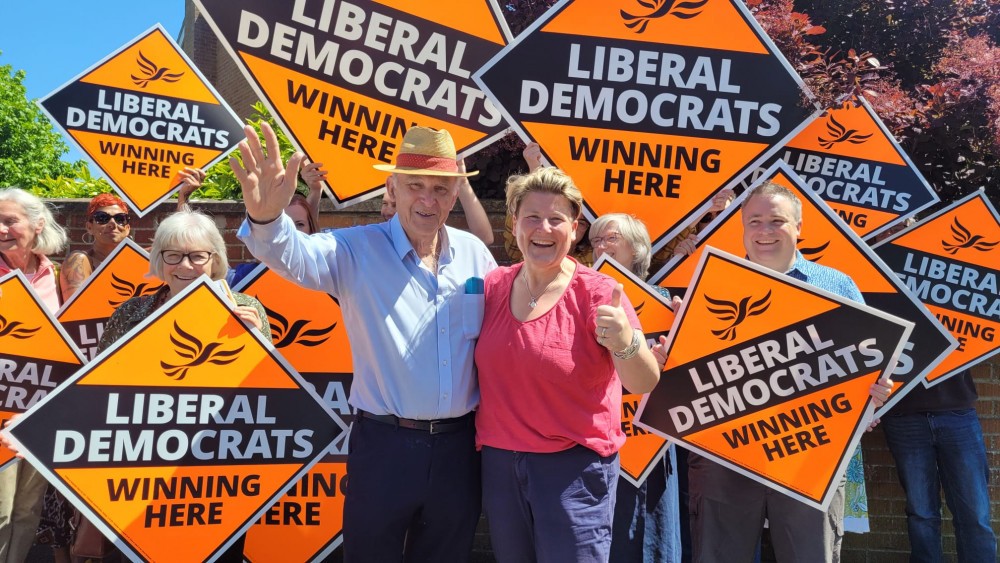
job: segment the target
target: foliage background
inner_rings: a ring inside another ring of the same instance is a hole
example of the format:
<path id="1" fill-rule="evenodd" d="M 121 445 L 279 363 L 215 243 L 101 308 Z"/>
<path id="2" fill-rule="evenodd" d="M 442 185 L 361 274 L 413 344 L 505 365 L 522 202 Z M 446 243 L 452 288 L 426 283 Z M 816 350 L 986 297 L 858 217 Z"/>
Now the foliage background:
<path id="1" fill-rule="evenodd" d="M 857 94 L 864 95 L 946 203 L 983 186 L 995 201 L 1000 193 L 1000 0 L 744 0 L 758 21 L 808 85 L 821 107 L 835 107 Z M 112 189 L 105 180 L 94 178 L 86 162 L 67 163 L 59 160 L 68 148 L 36 105 L 25 98 L 24 73 L 0 64 L 0 185 L 20 185 L 46 197 L 87 197 Z M 482 172 L 471 181 L 480 198 L 502 199 L 506 178 L 527 168 L 520 154 L 524 146 L 513 133 L 467 158 L 469 168 Z M 226 161 L 208 169 L 206 181 L 194 198 L 240 199 L 239 186 Z M 556 0 L 508 0 L 502 4 L 515 37 L 546 11 Z M 258 129 L 262 120 L 274 122 L 259 102 L 248 122 Z M 287 157 L 294 149 L 279 129 L 283 156 Z"/>

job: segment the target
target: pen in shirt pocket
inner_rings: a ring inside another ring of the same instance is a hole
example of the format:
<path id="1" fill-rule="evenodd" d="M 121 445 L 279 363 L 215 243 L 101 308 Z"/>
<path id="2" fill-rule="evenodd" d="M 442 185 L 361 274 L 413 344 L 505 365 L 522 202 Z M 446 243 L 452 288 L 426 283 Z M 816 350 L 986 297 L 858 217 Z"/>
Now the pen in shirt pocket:
<path id="1" fill-rule="evenodd" d="M 465 294 L 484 294 L 484 279 L 477 277 L 469 277 L 465 283 Z"/>

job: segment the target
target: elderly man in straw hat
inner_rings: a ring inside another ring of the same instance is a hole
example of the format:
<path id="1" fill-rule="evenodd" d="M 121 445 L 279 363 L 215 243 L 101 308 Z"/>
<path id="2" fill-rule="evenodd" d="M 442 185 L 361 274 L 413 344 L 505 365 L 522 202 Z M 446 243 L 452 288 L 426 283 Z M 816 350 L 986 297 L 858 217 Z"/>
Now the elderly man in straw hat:
<path id="1" fill-rule="evenodd" d="M 474 412 L 480 400 L 472 353 L 481 327 L 484 303 L 482 278 L 497 265 L 487 247 L 473 235 L 444 225 L 456 201 L 458 177 L 471 176 L 457 160 L 454 142 L 447 131 L 414 126 L 406 132 L 394 166 L 375 166 L 394 175 L 387 188 L 396 201 L 397 215 L 390 221 L 310 236 L 298 232 L 283 211 L 294 192 L 302 154 L 296 153 L 283 165 L 274 131 L 264 122 L 265 154 L 253 129 L 246 127 L 247 139 L 239 145 L 244 165 L 231 158 L 230 163 L 242 186 L 248 218 L 238 233 L 253 255 L 282 276 L 306 288 L 327 292 L 339 300 L 353 355 L 354 373 L 350 402 L 357 412 L 350 439 L 344 518 L 344 552 L 346 561 L 465 561 L 469 557 L 480 510 L 480 460 L 474 446 Z"/>

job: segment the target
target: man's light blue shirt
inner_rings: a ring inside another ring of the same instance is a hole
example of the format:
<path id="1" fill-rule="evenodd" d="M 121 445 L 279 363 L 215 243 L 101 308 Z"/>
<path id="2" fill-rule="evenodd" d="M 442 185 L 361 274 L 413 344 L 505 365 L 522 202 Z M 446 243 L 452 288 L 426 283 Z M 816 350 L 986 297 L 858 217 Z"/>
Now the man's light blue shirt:
<path id="1" fill-rule="evenodd" d="M 312 235 L 300 233 L 286 214 L 277 220 L 263 225 L 244 222 L 238 234 L 253 255 L 279 275 L 305 288 L 327 292 L 339 300 L 352 354 L 354 373 L 350 402 L 355 407 L 375 414 L 425 420 L 460 417 L 478 407 L 479 393 L 473 354 L 483 319 L 484 301 L 481 281 L 497 264 L 486 246 L 474 235 L 445 226 L 439 232 L 441 251 L 437 276 L 420 261 L 397 217 L 386 223 L 361 226 Z"/>

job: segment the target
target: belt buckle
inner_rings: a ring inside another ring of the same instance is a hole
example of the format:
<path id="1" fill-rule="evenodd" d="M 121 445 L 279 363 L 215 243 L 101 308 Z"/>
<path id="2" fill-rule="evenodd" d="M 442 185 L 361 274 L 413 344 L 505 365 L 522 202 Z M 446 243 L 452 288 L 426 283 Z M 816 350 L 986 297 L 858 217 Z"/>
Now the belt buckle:
<path id="1" fill-rule="evenodd" d="M 429 421 L 429 426 L 428 430 L 429 434 L 433 435 L 444 432 L 443 430 L 438 430 L 437 428 L 441 424 L 436 420 Z"/>

